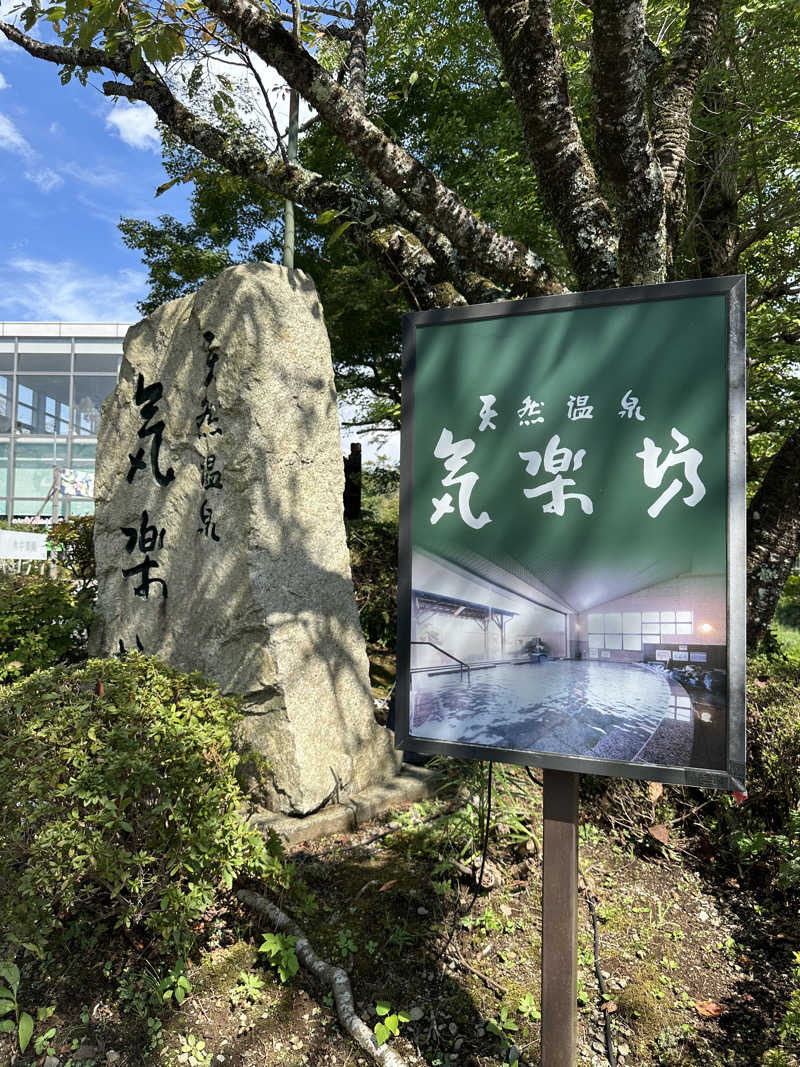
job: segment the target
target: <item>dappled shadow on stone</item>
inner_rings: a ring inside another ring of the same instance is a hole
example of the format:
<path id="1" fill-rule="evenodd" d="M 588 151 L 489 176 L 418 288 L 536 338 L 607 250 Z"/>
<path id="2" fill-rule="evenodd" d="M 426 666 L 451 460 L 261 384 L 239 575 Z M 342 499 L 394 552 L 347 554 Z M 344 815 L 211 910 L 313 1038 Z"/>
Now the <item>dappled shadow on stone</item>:
<path id="1" fill-rule="evenodd" d="M 354 601 L 342 515 L 343 473 L 330 351 L 313 282 L 300 272 L 258 263 L 228 270 L 193 296 L 168 303 L 129 332 L 119 388 L 105 404 L 98 449 L 96 547 L 101 625 L 94 637 L 95 649 L 106 654 L 138 646 L 184 670 L 197 669 L 246 701 L 242 737 L 261 757 L 253 762 L 253 785 L 260 781 L 263 799 L 272 807 L 301 814 L 392 774 L 396 766 L 389 732 L 375 723 L 365 650 Z M 138 442 L 145 453 L 130 477 Z M 146 406 L 143 390 L 160 383 Z"/>

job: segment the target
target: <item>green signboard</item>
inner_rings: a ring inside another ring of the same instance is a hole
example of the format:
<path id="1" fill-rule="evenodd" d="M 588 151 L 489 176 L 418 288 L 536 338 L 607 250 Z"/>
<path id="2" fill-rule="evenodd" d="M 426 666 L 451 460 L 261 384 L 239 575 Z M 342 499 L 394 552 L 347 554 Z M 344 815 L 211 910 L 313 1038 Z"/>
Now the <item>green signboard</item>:
<path id="1" fill-rule="evenodd" d="M 744 279 L 728 278 L 495 304 L 408 315 L 405 324 L 401 477 L 401 558 L 398 666 L 398 743 L 407 749 L 726 788 L 742 788 L 744 772 Z"/>

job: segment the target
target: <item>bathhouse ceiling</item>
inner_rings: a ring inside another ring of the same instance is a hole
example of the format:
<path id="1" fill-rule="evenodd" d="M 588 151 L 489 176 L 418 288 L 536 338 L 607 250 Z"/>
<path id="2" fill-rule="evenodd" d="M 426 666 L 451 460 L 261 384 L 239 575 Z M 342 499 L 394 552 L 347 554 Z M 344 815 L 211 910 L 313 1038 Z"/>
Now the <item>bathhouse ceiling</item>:
<path id="1" fill-rule="evenodd" d="M 519 612 L 521 599 L 564 613 L 573 611 L 571 606 L 517 562 L 509 558 L 502 560 L 502 566 L 470 552 L 453 553 L 446 561 L 417 547 L 414 552 L 413 575 L 414 586 L 421 589 L 435 588 L 437 592 L 450 597 L 460 597 L 487 604 L 491 599 L 492 606 Z"/>
<path id="2" fill-rule="evenodd" d="M 552 566 L 543 560 L 538 563 L 535 574 L 510 555 L 491 562 L 472 552 L 454 552 L 449 558 L 452 563 L 489 582 L 555 610 L 571 612 L 583 612 L 597 606 L 678 576 L 683 570 L 672 560 L 659 561 L 639 571 L 619 569 L 618 573 L 602 573 L 582 566 L 578 559 L 565 566 Z"/>

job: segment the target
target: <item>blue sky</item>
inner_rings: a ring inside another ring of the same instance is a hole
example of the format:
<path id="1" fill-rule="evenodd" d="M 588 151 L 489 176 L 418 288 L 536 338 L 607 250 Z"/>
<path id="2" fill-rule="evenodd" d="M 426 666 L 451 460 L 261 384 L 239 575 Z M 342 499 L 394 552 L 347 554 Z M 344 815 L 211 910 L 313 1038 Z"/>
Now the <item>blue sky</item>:
<path id="1" fill-rule="evenodd" d="M 146 293 L 146 272 L 137 253 L 124 248 L 117 226 L 121 216 L 152 218 L 165 212 L 186 218 L 187 189 L 177 186 L 156 200 L 153 192 L 164 179 L 159 140 L 149 108 L 107 100 L 97 86 L 61 85 L 57 66 L 34 59 L 0 37 L 0 186 L 3 190 L 2 235 L 0 242 L 0 320 L 134 321 L 140 317 L 134 305 Z"/>
<path id="2" fill-rule="evenodd" d="M 165 179 L 154 118 L 147 106 L 106 99 L 99 86 L 103 79 L 99 74 L 85 88 L 76 81 L 62 87 L 56 65 L 34 59 L 0 35 L 0 189 L 4 190 L 0 231 L 0 321 L 134 322 L 141 318 L 135 303 L 147 294 L 147 273 L 137 252 L 125 248 L 117 227 L 120 217 L 154 218 L 166 212 L 182 220 L 188 219 L 188 187 L 178 184 L 156 199 L 155 190 Z M 346 433 L 345 438 L 362 440 L 366 459 L 383 452 L 396 461 L 398 454 L 397 434 L 372 440 Z"/>

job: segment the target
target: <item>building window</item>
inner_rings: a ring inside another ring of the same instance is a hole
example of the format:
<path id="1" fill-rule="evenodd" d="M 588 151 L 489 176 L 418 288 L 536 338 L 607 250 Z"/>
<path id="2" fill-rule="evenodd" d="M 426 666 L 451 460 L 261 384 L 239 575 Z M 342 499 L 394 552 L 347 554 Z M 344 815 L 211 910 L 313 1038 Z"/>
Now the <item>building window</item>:
<path id="1" fill-rule="evenodd" d="M 6 375 L 0 374 L 0 433 L 10 433 L 11 429 L 11 422 L 12 414 L 11 410 L 12 398 L 12 379 Z"/>
<path id="2" fill-rule="evenodd" d="M 68 434 L 68 412 L 70 380 L 68 375 L 30 375 L 17 375 L 17 403 L 15 420 L 18 432 L 37 435 Z"/>
<path id="3" fill-rule="evenodd" d="M 8 495 L 9 472 L 10 442 L 0 442 L 0 511 L 6 513 L 6 504 L 4 498 Z"/>
<path id="4" fill-rule="evenodd" d="M 0 338 L 0 516 L 23 519 L 38 514 L 53 483 L 54 466 L 94 471 L 100 407 L 115 386 L 122 357 L 124 327 L 115 325 L 89 328 L 96 336 L 75 336 L 63 325 L 37 324 L 38 336 L 30 336 L 30 324 L 5 323 Z M 93 513 L 94 501 L 82 498 L 61 498 L 56 508 L 60 515 Z M 49 519 L 53 513 L 52 502 L 48 501 L 42 516 Z"/>
<path id="5" fill-rule="evenodd" d="M 683 637 L 693 634 L 693 613 L 689 611 L 589 613 L 588 618 L 588 640 L 590 649 L 620 649 L 630 651 L 641 651 L 644 644 L 674 643 Z"/>
<path id="6" fill-rule="evenodd" d="M 53 483 L 53 467 L 66 466 L 67 452 L 66 442 L 30 442 L 18 441 L 15 448 L 14 493 L 16 498 L 45 498 Z"/>
<path id="7" fill-rule="evenodd" d="M 109 375 L 85 375 L 77 374 L 74 378 L 73 421 L 73 434 L 81 436 L 98 436 L 101 406 L 106 397 L 112 392 L 116 384 L 116 377 Z"/>

